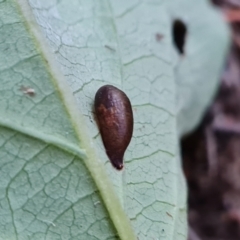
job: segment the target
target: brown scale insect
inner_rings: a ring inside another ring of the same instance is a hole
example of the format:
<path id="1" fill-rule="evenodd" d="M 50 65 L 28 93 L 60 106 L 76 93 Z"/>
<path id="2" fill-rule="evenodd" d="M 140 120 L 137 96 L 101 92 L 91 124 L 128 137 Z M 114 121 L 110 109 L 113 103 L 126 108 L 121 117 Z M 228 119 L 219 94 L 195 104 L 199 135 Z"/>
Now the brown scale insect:
<path id="1" fill-rule="evenodd" d="M 94 102 L 95 111 L 100 132 L 107 154 L 112 164 L 116 169 L 121 170 L 123 167 L 123 158 L 125 151 L 129 144 L 132 136 L 133 130 L 133 114 L 131 104 L 128 98 L 124 92 L 113 86 L 109 85 L 105 85 L 98 90 L 95 96 L 95 104 Z"/>

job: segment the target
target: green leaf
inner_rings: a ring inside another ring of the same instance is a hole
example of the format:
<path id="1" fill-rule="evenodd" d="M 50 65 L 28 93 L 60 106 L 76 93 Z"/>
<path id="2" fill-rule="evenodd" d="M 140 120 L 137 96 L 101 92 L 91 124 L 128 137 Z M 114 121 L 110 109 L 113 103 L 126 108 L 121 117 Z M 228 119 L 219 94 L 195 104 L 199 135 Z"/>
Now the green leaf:
<path id="1" fill-rule="evenodd" d="M 177 112 L 175 105 L 176 89 L 174 66 L 180 66 L 178 57 L 173 58 L 173 52 L 171 31 L 172 23 L 171 19 L 175 16 L 174 6 L 163 1 L 81 1 L 53 0 L 43 1 L 31 0 L 29 6 L 27 0 L 8 0 L 0 2 L 0 129 L 0 239 L 127 239 L 186 239 L 186 188 L 181 168 L 178 143 L 178 132 L 184 132 L 181 122 L 177 127 L 177 118 L 182 112 Z M 124 90 L 129 97 L 133 106 L 134 116 L 134 131 L 132 140 L 125 154 L 125 165 L 123 171 L 118 171 L 113 168 L 106 155 L 92 111 L 93 99 L 98 88 L 105 84 L 112 84 Z M 220 59 L 209 76 L 217 76 L 221 63 L 227 40 L 226 29 L 220 26 L 220 32 L 224 39 L 216 50 L 217 55 Z M 208 17 L 223 26 L 218 15 L 209 9 Z M 156 39 L 156 34 L 162 34 L 161 42 Z M 203 103 L 200 113 L 205 108 Z M 213 92 L 208 94 L 209 100 Z"/>
<path id="2" fill-rule="evenodd" d="M 214 96 L 219 83 L 225 61 L 229 43 L 230 33 L 227 25 L 222 22 L 223 18 L 218 11 L 211 6 L 208 0 L 204 0 L 196 2 L 189 0 L 177 0 L 169 3 L 169 8 L 173 19 L 181 19 L 187 25 L 187 31 L 185 51 L 185 56 L 180 56 L 175 53 L 175 78 L 177 90 L 177 119 L 179 136 L 186 134 L 193 130 L 200 122 L 205 111 Z"/>

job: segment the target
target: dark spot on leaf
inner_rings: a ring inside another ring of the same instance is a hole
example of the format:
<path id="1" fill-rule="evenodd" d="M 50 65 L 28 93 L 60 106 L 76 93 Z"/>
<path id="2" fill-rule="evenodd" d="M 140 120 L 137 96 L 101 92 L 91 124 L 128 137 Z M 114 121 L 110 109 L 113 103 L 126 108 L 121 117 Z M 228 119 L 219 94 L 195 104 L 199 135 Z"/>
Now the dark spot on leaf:
<path id="1" fill-rule="evenodd" d="M 104 47 L 114 52 L 117 51 L 115 49 L 108 45 L 105 45 Z"/>
<path id="2" fill-rule="evenodd" d="M 173 37 L 173 41 L 175 46 L 180 54 L 184 54 L 185 41 L 186 39 L 187 30 L 186 26 L 184 22 L 178 19 L 175 19 L 173 23 L 173 31 L 172 33 Z"/>
<path id="3" fill-rule="evenodd" d="M 157 42 L 160 42 L 163 38 L 164 36 L 162 34 L 158 33 L 156 33 L 155 37 Z"/>

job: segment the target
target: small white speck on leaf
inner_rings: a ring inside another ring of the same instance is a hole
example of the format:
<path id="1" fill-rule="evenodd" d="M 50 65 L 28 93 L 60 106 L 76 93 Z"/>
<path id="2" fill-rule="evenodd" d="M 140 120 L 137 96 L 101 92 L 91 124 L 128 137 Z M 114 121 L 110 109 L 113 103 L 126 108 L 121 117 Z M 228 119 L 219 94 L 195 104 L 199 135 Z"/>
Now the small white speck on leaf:
<path id="1" fill-rule="evenodd" d="M 23 93 L 28 95 L 32 97 L 35 96 L 35 90 L 33 88 L 29 87 L 22 86 L 20 89 Z"/>

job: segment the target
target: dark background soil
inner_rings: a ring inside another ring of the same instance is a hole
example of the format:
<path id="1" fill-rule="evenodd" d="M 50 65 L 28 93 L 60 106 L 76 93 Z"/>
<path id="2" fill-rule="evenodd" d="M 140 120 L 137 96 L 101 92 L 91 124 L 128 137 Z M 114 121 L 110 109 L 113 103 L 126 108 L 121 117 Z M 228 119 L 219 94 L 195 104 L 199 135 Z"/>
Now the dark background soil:
<path id="1" fill-rule="evenodd" d="M 189 210 L 188 214 L 189 226 L 189 240 L 240 240 L 240 0 L 212 0 L 213 4 L 222 11 L 223 15 L 230 26 L 232 31 L 232 42 L 230 50 L 226 60 L 226 65 L 221 78 L 220 88 L 217 93 L 214 101 L 207 111 L 201 124 L 193 133 L 183 139 L 181 143 L 182 151 L 183 166 L 188 185 L 188 204 Z"/>

